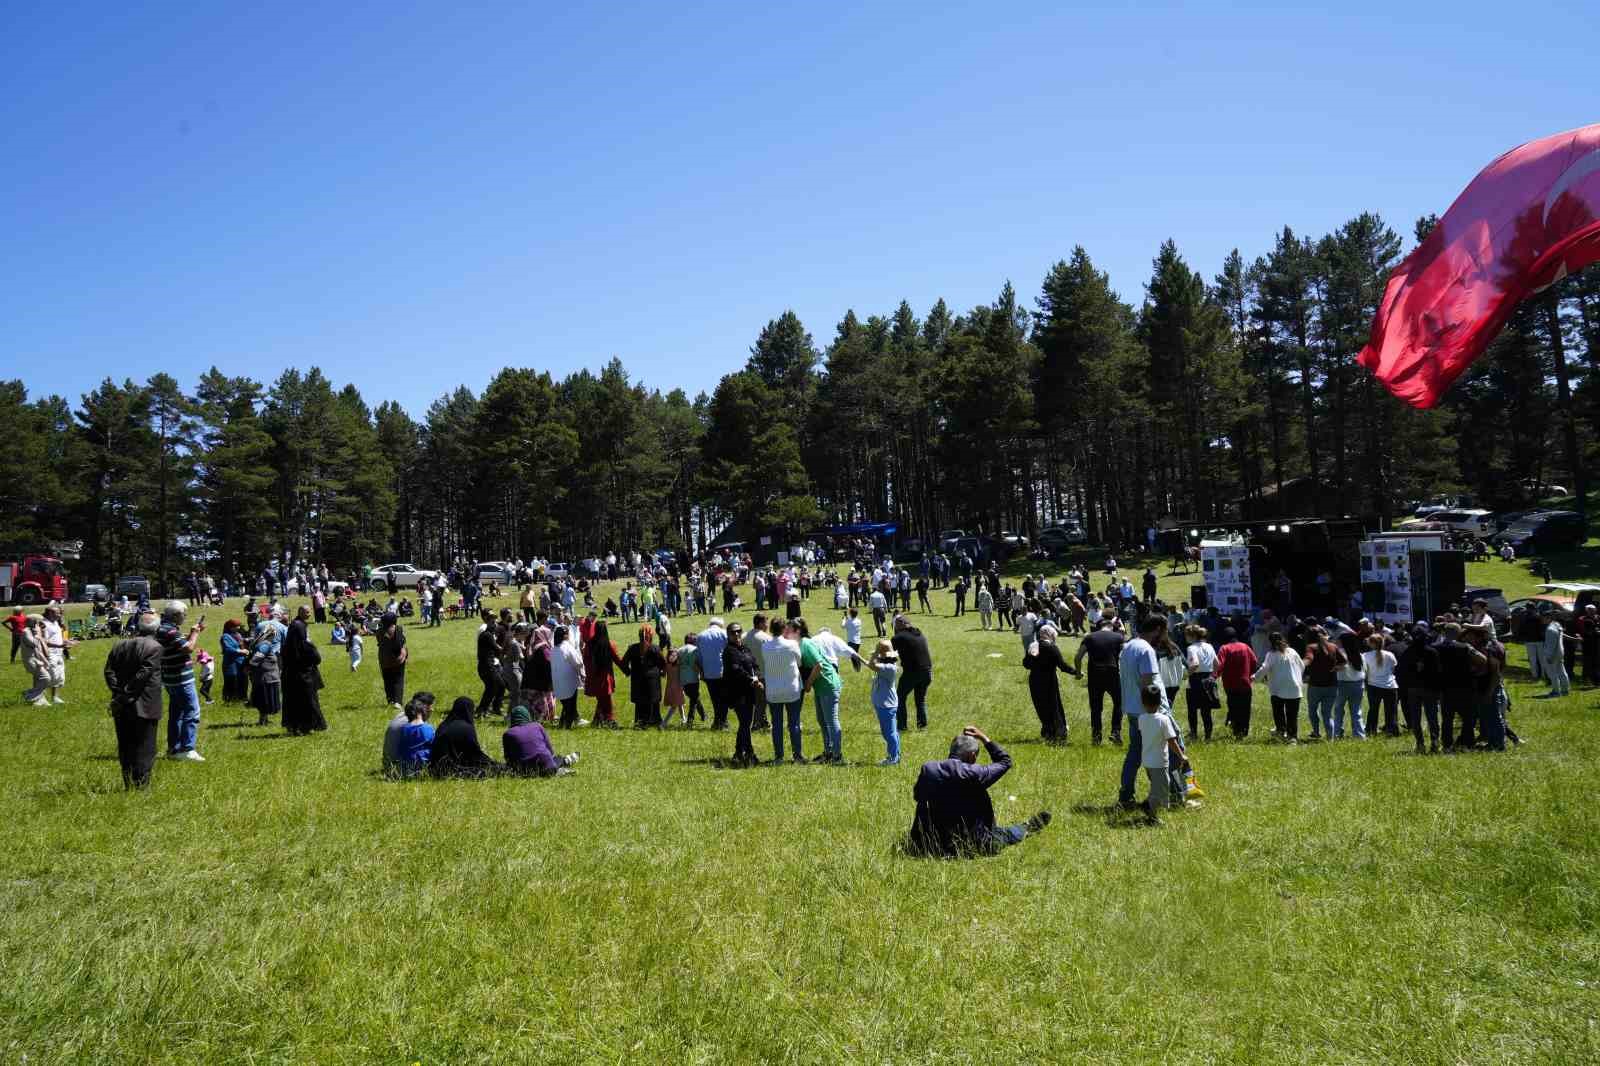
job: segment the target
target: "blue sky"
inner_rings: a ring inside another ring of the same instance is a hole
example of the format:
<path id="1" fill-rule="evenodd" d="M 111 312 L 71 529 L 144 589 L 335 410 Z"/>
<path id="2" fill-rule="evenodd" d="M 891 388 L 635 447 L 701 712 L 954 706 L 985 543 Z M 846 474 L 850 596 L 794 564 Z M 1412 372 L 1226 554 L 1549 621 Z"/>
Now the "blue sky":
<path id="1" fill-rule="evenodd" d="M 416 412 L 459 383 L 478 390 L 505 364 L 566 372 L 617 357 L 650 385 L 708 391 L 742 360 L 763 323 L 792 306 L 823 346 L 846 309 L 888 313 L 905 297 L 920 315 L 940 295 L 958 312 L 991 299 L 1008 277 L 1029 306 L 1047 267 L 1082 243 L 1124 296 L 1137 303 L 1159 242 L 1168 237 L 1209 277 L 1233 246 L 1254 258 L 1282 225 L 1319 235 L 1364 209 L 1381 212 L 1406 238 L 1417 214 L 1442 210 L 1481 166 L 1514 143 L 1600 120 L 1600 87 L 1584 5 L 1403 3 L 1299 13 L 1279 4 L 1143 5 L 796 5 L 10 4 L 0 10 L 0 96 L 0 374 L 75 400 L 102 378 L 172 373 L 188 388 L 208 365 L 270 381 L 286 366 L 312 366 Z"/>

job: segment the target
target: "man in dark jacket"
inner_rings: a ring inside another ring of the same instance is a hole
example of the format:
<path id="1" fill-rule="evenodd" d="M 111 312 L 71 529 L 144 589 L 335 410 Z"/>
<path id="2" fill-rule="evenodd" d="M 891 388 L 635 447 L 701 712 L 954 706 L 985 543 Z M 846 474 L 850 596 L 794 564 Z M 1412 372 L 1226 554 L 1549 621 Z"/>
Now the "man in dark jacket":
<path id="1" fill-rule="evenodd" d="M 111 710 L 125 788 L 148 788 L 156 753 L 158 725 L 162 715 L 162 645 L 153 637 L 159 625 L 153 612 L 139 616 L 136 637 L 119 642 L 112 648 L 105 663 L 104 677 L 111 694 Z"/>
<path id="2" fill-rule="evenodd" d="M 932 673 L 931 654 L 925 637 L 903 614 L 894 618 L 892 643 L 903 669 L 897 684 L 898 709 L 897 714 L 899 730 L 903 733 L 907 728 L 907 693 L 913 694 L 916 702 L 917 727 L 924 730 L 927 726 L 926 696 Z"/>
<path id="3" fill-rule="evenodd" d="M 946 857 L 991 854 L 1043 829 L 1052 820 L 1049 811 L 1041 811 L 1024 823 L 997 827 L 988 789 L 1012 767 L 1011 756 L 975 726 L 968 726 L 952 741 L 948 759 L 923 763 L 914 790 L 916 809 L 907 847 L 914 854 Z M 991 762 L 982 766 L 976 763 L 980 744 L 988 751 Z"/>

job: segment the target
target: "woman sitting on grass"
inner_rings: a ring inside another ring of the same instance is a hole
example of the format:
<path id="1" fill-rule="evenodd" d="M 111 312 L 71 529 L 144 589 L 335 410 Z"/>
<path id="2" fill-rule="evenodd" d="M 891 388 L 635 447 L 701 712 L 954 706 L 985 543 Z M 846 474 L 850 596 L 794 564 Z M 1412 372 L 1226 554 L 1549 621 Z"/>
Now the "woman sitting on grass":
<path id="1" fill-rule="evenodd" d="M 503 750 L 508 772 L 527 776 L 550 776 L 571 774 L 571 768 L 578 760 L 578 754 L 574 752 L 563 756 L 555 756 L 547 732 L 542 724 L 534 721 L 528 707 L 518 705 L 512 709 L 509 719 L 510 726 L 502 736 Z"/>
<path id="2" fill-rule="evenodd" d="M 493 775 L 501 766 L 484 752 L 478 740 L 475 723 L 475 703 L 470 697 L 462 696 L 455 700 L 448 716 L 439 726 L 433 739 L 428 764 L 429 772 L 436 777 L 481 777 Z"/>

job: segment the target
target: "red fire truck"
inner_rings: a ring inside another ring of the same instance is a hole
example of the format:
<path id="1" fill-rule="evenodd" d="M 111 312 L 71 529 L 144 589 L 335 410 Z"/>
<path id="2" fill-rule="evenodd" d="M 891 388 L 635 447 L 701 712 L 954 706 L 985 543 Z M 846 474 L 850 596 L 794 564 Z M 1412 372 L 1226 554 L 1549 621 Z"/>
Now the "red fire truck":
<path id="1" fill-rule="evenodd" d="M 53 601 L 65 603 L 68 590 L 66 573 L 62 561 L 54 556 L 30 554 L 15 562 L 0 562 L 0 603 L 40 604 Z"/>

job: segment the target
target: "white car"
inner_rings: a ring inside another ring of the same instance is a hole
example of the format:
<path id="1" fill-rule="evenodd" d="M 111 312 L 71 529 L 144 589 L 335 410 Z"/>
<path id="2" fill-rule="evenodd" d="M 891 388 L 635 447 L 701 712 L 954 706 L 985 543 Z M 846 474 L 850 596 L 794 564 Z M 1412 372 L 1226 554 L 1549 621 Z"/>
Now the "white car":
<path id="1" fill-rule="evenodd" d="M 551 563 L 545 569 L 545 577 L 547 581 L 557 579 L 567 580 L 571 577 L 568 565 L 564 563 Z"/>
<path id="2" fill-rule="evenodd" d="M 396 588 L 414 588 L 424 580 L 430 581 L 437 585 L 443 581 L 442 575 L 437 571 L 419 569 L 408 563 L 394 563 L 374 568 L 368 584 L 369 590 L 387 590 L 389 575 L 394 576 Z"/>
<path id="3" fill-rule="evenodd" d="M 1496 531 L 1496 524 L 1491 513 L 1481 509 L 1456 509 L 1434 512 L 1426 516 L 1426 521 L 1442 525 L 1453 531 L 1467 533 L 1474 536 L 1486 538 Z"/>
<path id="4" fill-rule="evenodd" d="M 479 564 L 476 569 L 476 580 L 482 585 L 492 581 L 501 586 L 514 584 L 514 572 L 508 562 L 488 562 Z"/>

